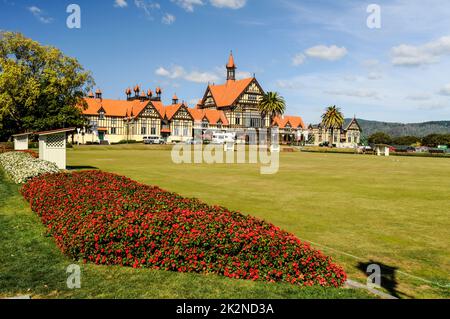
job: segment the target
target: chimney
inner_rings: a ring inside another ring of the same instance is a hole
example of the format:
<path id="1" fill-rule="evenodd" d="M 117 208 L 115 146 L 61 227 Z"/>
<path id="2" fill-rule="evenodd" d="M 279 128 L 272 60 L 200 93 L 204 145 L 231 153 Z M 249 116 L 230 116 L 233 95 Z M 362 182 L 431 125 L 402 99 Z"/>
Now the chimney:
<path id="1" fill-rule="evenodd" d="M 178 98 L 176 94 L 175 93 L 172 100 L 172 104 L 174 105 L 178 104 L 179 99 Z"/>
<path id="2" fill-rule="evenodd" d="M 98 99 L 102 99 L 102 91 L 99 89 L 98 88 L 95 94 L 95 97 Z"/>

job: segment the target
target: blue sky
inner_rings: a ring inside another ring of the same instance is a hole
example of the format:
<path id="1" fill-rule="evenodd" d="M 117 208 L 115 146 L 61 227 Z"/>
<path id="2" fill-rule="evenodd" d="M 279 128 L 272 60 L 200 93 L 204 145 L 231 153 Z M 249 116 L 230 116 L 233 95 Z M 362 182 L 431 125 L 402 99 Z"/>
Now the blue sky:
<path id="1" fill-rule="evenodd" d="M 56 46 L 68 55 L 76 57 L 84 67 L 92 72 L 96 82 L 107 98 L 124 98 L 124 89 L 138 83 L 146 89 L 162 86 L 164 103 L 169 103 L 174 93 L 191 104 L 203 96 L 207 82 L 222 83 L 225 77 L 225 65 L 229 52 L 233 50 L 240 77 L 252 76 L 253 72 L 266 91 L 279 91 L 286 99 L 289 114 L 302 116 L 307 123 L 318 122 L 323 109 L 329 105 L 339 105 L 347 117 L 355 115 L 361 118 L 387 121 L 414 122 L 433 120 L 450 120 L 450 9 L 449 0 L 373 0 L 369 1 L 355 0 L 340 1 L 326 0 L 103 0 L 96 1 L 66 0 L 0 0 L 0 29 L 19 31 L 41 43 Z M 68 29 L 66 8 L 71 2 L 81 6 L 81 29 Z M 373 2 L 381 7 L 381 29 L 367 28 L 367 8 Z"/>

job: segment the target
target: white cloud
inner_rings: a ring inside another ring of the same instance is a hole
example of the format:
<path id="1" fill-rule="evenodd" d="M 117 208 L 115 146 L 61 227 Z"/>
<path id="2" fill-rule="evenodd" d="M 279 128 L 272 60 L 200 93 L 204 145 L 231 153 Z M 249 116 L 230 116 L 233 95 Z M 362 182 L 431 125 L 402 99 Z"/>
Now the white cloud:
<path id="1" fill-rule="evenodd" d="M 440 61 L 440 57 L 447 55 L 450 55 L 450 36 L 446 36 L 430 42 L 423 45 L 417 46 L 402 44 L 391 49 L 392 64 L 399 66 L 418 66 L 437 63 Z"/>
<path id="2" fill-rule="evenodd" d="M 170 25 L 174 23 L 176 19 L 176 17 L 174 15 L 167 13 L 162 17 L 162 23 L 168 25 Z"/>
<path id="3" fill-rule="evenodd" d="M 28 9 L 40 22 L 47 24 L 52 22 L 53 20 L 52 18 L 47 16 L 45 12 L 39 8 L 35 6 L 28 7 Z"/>
<path id="4" fill-rule="evenodd" d="M 220 8 L 240 9 L 241 8 L 245 6 L 247 0 L 210 0 L 210 3 L 214 6 Z"/>
<path id="5" fill-rule="evenodd" d="M 193 12 L 196 6 L 204 5 L 204 4 L 203 0 L 170 0 L 173 2 L 184 9 L 189 12 Z"/>
<path id="6" fill-rule="evenodd" d="M 344 47 L 337 47 L 336 45 L 328 46 L 323 45 L 319 45 L 310 48 L 305 51 L 305 54 L 310 57 L 315 58 L 322 59 L 330 61 L 335 61 L 341 59 L 345 56 L 346 56 L 348 52 L 346 48 Z"/>
<path id="7" fill-rule="evenodd" d="M 160 10 L 161 7 L 160 4 L 152 1 L 146 0 L 135 0 L 134 2 L 136 7 L 139 9 L 143 10 L 147 18 L 152 19 L 153 19 L 153 14 L 152 16 L 153 11 L 158 10 Z"/>
<path id="8" fill-rule="evenodd" d="M 253 74 L 249 72 L 245 71 L 237 71 L 236 73 L 236 77 L 237 79 L 241 79 L 252 78 L 253 76 Z"/>
<path id="9" fill-rule="evenodd" d="M 170 76 L 170 72 L 166 69 L 162 67 L 158 68 L 155 72 L 155 74 L 161 76 L 165 77 L 169 77 Z"/>
<path id="10" fill-rule="evenodd" d="M 378 100 L 379 96 L 378 92 L 372 90 L 364 89 L 359 89 L 357 90 L 333 90 L 325 91 L 325 93 L 330 95 L 345 96 L 349 97 L 368 98 L 373 98 Z"/>
<path id="11" fill-rule="evenodd" d="M 184 79 L 191 82 L 200 83 L 215 82 L 219 80 L 219 78 L 215 73 L 207 72 L 202 72 L 194 71 L 187 74 L 185 75 Z"/>
<path id="12" fill-rule="evenodd" d="M 439 94 L 446 96 L 450 96 L 450 83 L 448 84 L 442 88 L 439 92 Z"/>
<path id="13" fill-rule="evenodd" d="M 169 70 L 163 67 L 158 68 L 155 72 L 155 74 L 161 76 L 166 77 L 172 79 L 177 79 L 183 77 L 186 73 L 183 67 L 175 65 Z"/>
<path id="14" fill-rule="evenodd" d="M 247 0 L 209 0 L 210 4 L 215 7 L 219 8 L 238 9 L 243 8 L 246 4 Z M 196 6 L 200 6 L 205 5 L 205 0 L 172 0 L 170 1 L 176 4 L 188 12 L 192 12 L 194 11 Z"/>
<path id="15" fill-rule="evenodd" d="M 128 5 L 129 4 L 125 1 L 127 0 L 115 0 L 114 7 L 123 8 L 127 7 Z"/>
<path id="16" fill-rule="evenodd" d="M 306 56 L 302 53 L 298 53 L 300 54 L 295 55 L 292 60 L 292 63 L 294 66 L 298 66 L 304 63 L 306 58 Z"/>
<path id="17" fill-rule="evenodd" d="M 181 66 L 176 65 L 168 69 L 162 67 L 158 68 L 155 72 L 155 74 L 164 77 L 171 79 L 183 79 L 190 82 L 199 83 L 215 82 L 221 79 L 216 73 L 212 72 L 206 72 L 194 71 L 188 72 Z"/>

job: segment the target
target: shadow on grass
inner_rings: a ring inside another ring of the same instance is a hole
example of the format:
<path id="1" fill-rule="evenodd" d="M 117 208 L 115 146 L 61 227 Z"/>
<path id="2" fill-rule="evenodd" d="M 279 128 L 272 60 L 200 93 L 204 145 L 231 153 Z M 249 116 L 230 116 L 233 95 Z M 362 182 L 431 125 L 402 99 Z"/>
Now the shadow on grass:
<path id="1" fill-rule="evenodd" d="M 393 296 L 397 298 L 414 298 L 411 296 L 403 293 L 398 290 L 398 281 L 396 276 L 398 268 L 384 264 L 383 263 L 372 260 L 366 263 L 359 262 L 357 268 L 367 275 L 372 275 L 373 271 L 369 270 L 369 266 L 374 265 L 378 265 L 381 271 L 380 276 L 381 281 L 380 283 L 381 287 L 385 289 Z"/>
<path id="2" fill-rule="evenodd" d="M 67 166 L 67 170 L 96 170 L 100 169 L 98 167 L 90 166 Z"/>

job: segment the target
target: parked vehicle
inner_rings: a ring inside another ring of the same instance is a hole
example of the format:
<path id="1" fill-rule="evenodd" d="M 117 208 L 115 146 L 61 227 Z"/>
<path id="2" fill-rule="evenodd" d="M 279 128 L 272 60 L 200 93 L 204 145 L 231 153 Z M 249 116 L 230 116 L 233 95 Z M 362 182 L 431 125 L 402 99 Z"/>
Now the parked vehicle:
<path id="1" fill-rule="evenodd" d="M 161 137 L 157 136 L 146 136 L 143 138 L 144 144 L 165 144 L 165 142 Z"/>
<path id="2" fill-rule="evenodd" d="M 196 139 L 190 139 L 186 141 L 185 144 L 192 145 L 197 145 L 202 144 L 202 140 Z"/>
<path id="3" fill-rule="evenodd" d="M 220 144 L 231 143 L 235 143 L 236 139 L 236 134 L 234 133 L 214 133 L 212 137 L 212 144 Z"/>

